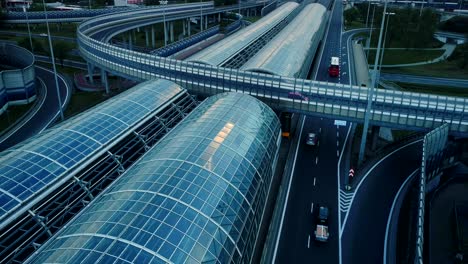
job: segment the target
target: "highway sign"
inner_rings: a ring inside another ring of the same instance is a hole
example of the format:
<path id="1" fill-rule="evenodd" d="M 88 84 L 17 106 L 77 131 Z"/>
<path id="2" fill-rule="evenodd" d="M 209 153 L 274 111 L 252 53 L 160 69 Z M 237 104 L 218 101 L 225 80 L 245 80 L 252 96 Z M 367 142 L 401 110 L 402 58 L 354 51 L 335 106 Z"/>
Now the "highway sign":
<path id="1" fill-rule="evenodd" d="M 335 120 L 334 123 L 336 126 L 345 126 L 347 125 L 347 121 L 341 120 Z"/>

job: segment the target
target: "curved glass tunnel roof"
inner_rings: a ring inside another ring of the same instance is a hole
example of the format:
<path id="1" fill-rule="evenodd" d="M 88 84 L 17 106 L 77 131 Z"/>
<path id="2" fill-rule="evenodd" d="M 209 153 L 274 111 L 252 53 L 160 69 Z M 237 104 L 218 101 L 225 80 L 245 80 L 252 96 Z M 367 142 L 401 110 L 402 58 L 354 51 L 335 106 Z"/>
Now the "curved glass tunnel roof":
<path id="1" fill-rule="evenodd" d="M 320 4 L 308 4 L 295 18 L 292 22 L 288 25 L 246 63 L 240 68 L 244 70 L 262 72 L 277 75 L 292 77 L 297 77 L 301 70 L 305 61 L 312 56 L 316 48 L 311 48 L 314 46 L 316 47 L 320 41 L 320 34 L 325 26 L 326 14 L 326 8 Z"/>
<path id="2" fill-rule="evenodd" d="M 34 200 L 52 191 L 62 181 L 70 177 L 70 172 L 88 163 L 100 151 L 105 150 L 115 139 L 124 134 L 150 114 L 162 106 L 170 99 L 184 90 L 174 83 L 164 80 L 156 80 L 140 84 L 121 94 L 109 99 L 101 104 L 31 138 L 15 146 L 0 153 L 0 228 L 14 220 L 14 214 L 24 211 L 33 206 Z"/>
<path id="3" fill-rule="evenodd" d="M 280 123 L 274 112 L 267 106 L 256 99 L 247 95 L 235 93 L 224 93 L 208 98 L 170 132 L 138 162 L 120 177 L 32 256 L 28 261 L 35 263 L 68 262 L 95 263 L 98 259 L 107 263 L 238 263 L 246 249 L 248 233 L 257 235 L 258 225 L 254 225 L 255 214 L 263 213 L 264 203 L 259 197 L 266 193 L 271 182 L 273 162 L 277 154 L 280 137 Z"/>
<path id="4" fill-rule="evenodd" d="M 239 52 L 255 40 L 275 26 L 290 14 L 299 4 L 292 2 L 288 2 L 270 13 L 266 16 L 245 28 L 240 30 L 229 36 L 186 59 L 188 61 L 201 63 L 218 66 Z"/>

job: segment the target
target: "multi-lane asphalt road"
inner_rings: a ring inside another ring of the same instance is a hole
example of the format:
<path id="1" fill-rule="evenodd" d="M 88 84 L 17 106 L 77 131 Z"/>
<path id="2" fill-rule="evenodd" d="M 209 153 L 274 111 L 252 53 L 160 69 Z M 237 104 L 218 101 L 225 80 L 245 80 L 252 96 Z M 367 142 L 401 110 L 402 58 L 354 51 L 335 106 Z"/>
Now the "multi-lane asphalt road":
<path id="1" fill-rule="evenodd" d="M 52 71 L 41 67 L 36 67 L 36 75 L 38 78 L 40 83 L 45 86 L 45 90 L 41 91 L 41 95 L 37 97 L 38 102 L 37 102 L 32 110 L 10 130 L 0 138 L 0 151 L 4 150 L 36 134 L 41 132 L 45 129 L 55 120 L 59 117 L 59 112 L 57 92 L 55 84 L 54 75 Z M 68 85 L 60 75 L 58 81 L 62 104 L 63 108 L 71 96 L 71 87 L 67 87 Z"/>
<path id="2" fill-rule="evenodd" d="M 276 263 L 302 263 L 306 262 L 323 263 L 339 263 L 339 243 L 338 236 L 339 232 L 338 197 L 338 180 L 337 167 L 347 133 L 348 127 L 337 127 L 331 119 L 308 116 L 303 118 L 303 123 L 296 152 L 295 166 L 293 167 L 291 184 L 276 259 Z M 316 53 L 318 65 L 314 80 L 342 83 L 349 83 L 347 67 L 343 67 L 343 61 L 347 61 L 347 51 L 343 57 L 341 39 L 343 6 L 341 1 L 335 1 L 331 14 L 330 24 L 322 43 L 322 52 Z M 315 218 L 319 205 L 327 206 L 330 210 L 329 221 L 329 227 L 330 237 L 327 243 L 320 244 L 315 242 L 314 230 Z M 341 57 L 342 69 L 338 78 L 329 77 L 327 70 L 332 56 Z M 304 136 L 311 131 L 319 134 L 319 144 L 315 148 L 304 145 Z"/>

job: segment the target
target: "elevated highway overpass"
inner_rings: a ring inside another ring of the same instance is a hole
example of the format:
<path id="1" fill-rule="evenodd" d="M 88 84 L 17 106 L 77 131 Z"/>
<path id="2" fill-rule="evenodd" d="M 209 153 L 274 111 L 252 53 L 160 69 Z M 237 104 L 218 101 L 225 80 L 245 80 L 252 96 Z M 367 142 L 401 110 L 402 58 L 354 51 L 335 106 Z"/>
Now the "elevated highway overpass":
<path id="1" fill-rule="evenodd" d="M 79 26 L 77 35 L 80 51 L 88 62 L 108 72 L 136 80 L 144 80 L 162 78 L 174 81 L 194 92 L 209 95 L 227 91 L 235 91 L 250 94 L 267 102 L 273 107 L 285 110 L 349 120 L 359 122 L 363 122 L 369 89 L 364 87 L 336 84 L 262 74 L 174 60 L 128 50 L 110 45 L 106 41 L 116 34 L 137 26 L 141 18 L 134 15 L 130 11 L 108 16 L 101 16 L 85 21 Z M 449 123 L 451 132 L 457 134 L 468 133 L 467 98 L 460 98 L 405 92 L 382 90 L 378 89 L 375 94 L 371 119 L 372 124 L 390 127 L 425 130 L 431 129 L 445 122 Z M 301 101 L 288 98 L 288 92 L 299 92 L 309 97 L 309 101 Z M 161 15 L 152 17 L 152 23 L 162 22 Z M 185 13 L 186 17 L 194 14 L 190 11 Z M 181 18 L 184 14 L 170 14 Z M 125 17 L 125 23 L 122 24 L 121 17 Z"/>

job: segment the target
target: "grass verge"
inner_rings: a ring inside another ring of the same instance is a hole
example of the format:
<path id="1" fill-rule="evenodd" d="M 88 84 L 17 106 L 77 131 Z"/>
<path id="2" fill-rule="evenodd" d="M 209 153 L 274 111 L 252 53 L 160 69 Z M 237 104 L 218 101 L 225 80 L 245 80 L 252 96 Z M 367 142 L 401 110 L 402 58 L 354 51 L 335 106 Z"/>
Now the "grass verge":
<path id="1" fill-rule="evenodd" d="M 422 62 L 432 60 L 441 56 L 444 52 L 444 50 L 389 50 L 385 49 L 383 63 L 385 65 L 405 64 L 410 63 Z M 370 50 L 368 59 L 369 63 L 373 63 L 375 58 L 376 50 Z"/>
<path id="2" fill-rule="evenodd" d="M 453 78 L 468 79 L 468 66 L 464 69 L 460 69 L 457 65 L 457 61 L 443 61 L 436 63 L 417 66 L 396 68 L 384 68 L 382 72 L 391 73 L 408 74 L 417 75 L 437 77 L 448 78 Z"/>
<path id="3" fill-rule="evenodd" d="M 32 102 L 26 105 L 18 105 L 8 106 L 8 107 L 4 113 L 0 115 L 0 131 L 3 131 L 2 132 L 15 122 L 17 120 L 27 113 L 34 103 L 35 102 Z"/>
<path id="4" fill-rule="evenodd" d="M 398 82 L 394 82 L 398 85 L 405 91 L 414 92 L 433 94 L 451 96 L 464 97 L 468 97 L 468 89 L 464 88 L 451 87 L 447 86 L 439 86 L 423 85 L 410 83 Z"/>
<path id="5" fill-rule="evenodd" d="M 67 24 L 60 24 L 62 25 L 54 24 L 49 25 L 51 35 L 56 36 L 69 37 L 76 38 L 77 35 L 76 32 L 79 23 L 71 23 Z M 11 24 L 0 27 L 0 30 L 11 31 L 17 32 L 28 33 L 27 24 L 17 24 L 13 25 Z M 31 32 L 36 34 L 39 33 L 46 33 L 47 29 L 45 24 L 34 24 L 30 26 Z"/>

